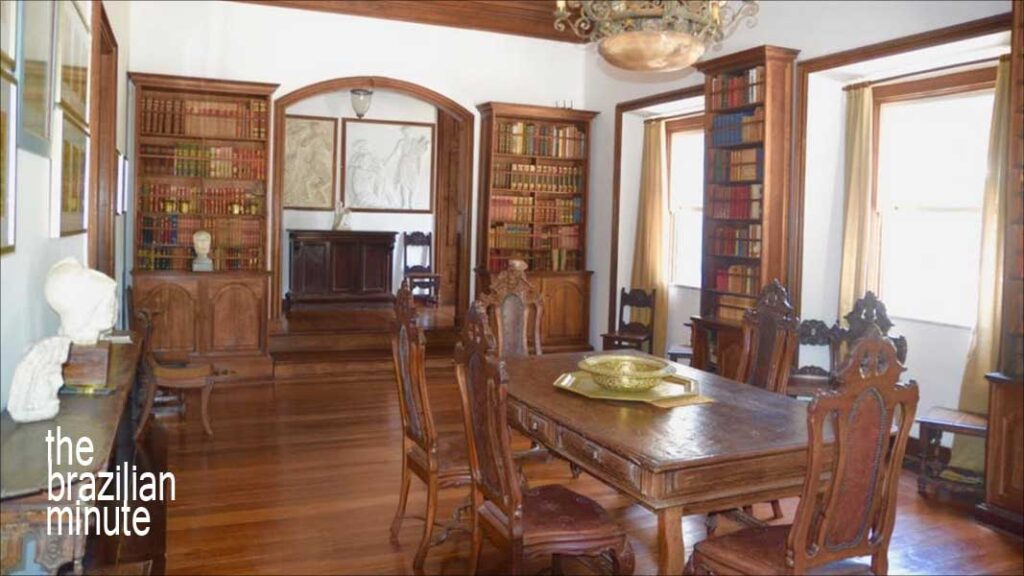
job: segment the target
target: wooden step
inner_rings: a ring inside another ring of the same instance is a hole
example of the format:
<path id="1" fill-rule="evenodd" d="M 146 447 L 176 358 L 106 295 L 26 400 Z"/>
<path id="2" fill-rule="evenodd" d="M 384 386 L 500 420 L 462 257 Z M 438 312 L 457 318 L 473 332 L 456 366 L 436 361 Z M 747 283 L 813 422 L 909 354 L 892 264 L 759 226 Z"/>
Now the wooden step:
<path id="1" fill-rule="evenodd" d="M 383 373 L 390 378 L 393 373 L 393 360 L 389 346 L 386 351 L 378 350 L 352 350 L 340 352 L 283 352 L 274 354 L 274 378 L 278 381 L 324 378 L 364 378 L 369 377 L 380 378 Z M 426 368 L 447 368 L 451 366 L 452 359 L 450 351 L 447 356 L 428 357 Z"/>

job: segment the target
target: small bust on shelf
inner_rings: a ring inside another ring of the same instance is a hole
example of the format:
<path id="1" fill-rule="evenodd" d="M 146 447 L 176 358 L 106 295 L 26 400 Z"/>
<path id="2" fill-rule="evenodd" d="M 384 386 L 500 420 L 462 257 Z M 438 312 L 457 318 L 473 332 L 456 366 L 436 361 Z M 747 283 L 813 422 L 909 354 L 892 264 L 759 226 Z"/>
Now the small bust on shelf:
<path id="1" fill-rule="evenodd" d="M 201 230 L 193 233 L 193 248 L 196 255 L 193 260 L 192 265 L 192 270 L 198 272 L 213 272 L 213 262 L 209 255 L 211 248 L 212 235 L 207 231 Z"/>

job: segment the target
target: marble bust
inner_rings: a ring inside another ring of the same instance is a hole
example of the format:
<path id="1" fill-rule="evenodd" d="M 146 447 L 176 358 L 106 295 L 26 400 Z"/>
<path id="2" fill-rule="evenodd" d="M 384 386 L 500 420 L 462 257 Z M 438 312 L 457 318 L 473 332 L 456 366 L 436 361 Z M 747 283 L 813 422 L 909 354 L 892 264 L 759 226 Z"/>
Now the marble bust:
<path id="1" fill-rule="evenodd" d="M 200 230 L 193 234 L 193 248 L 196 254 L 193 260 L 192 265 L 192 271 L 213 271 L 213 262 L 209 257 L 211 246 L 212 236 L 208 231 Z"/>
<path id="2" fill-rule="evenodd" d="M 58 391 L 63 384 L 62 366 L 67 360 L 72 339 L 61 336 L 56 336 L 42 340 L 34 345 L 17 366 L 13 376 L 7 408 L 13 420 L 17 422 L 31 422 L 53 418 L 59 411 Z"/>
<path id="3" fill-rule="evenodd" d="M 117 284 L 112 278 L 100 272 L 85 267 L 74 258 L 67 258 L 55 264 L 48 273 L 44 289 L 46 300 L 59 316 L 62 323 L 57 335 L 69 338 L 75 345 L 95 345 L 102 333 L 110 332 L 116 321 L 118 313 Z"/>

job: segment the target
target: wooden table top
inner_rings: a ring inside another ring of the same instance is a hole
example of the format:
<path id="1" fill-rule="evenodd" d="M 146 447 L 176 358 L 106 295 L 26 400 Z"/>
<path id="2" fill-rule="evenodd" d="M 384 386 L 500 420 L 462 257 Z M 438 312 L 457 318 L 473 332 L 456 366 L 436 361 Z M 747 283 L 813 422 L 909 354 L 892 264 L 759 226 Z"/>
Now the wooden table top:
<path id="1" fill-rule="evenodd" d="M 678 375 L 696 380 L 700 385 L 700 394 L 715 400 L 708 403 L 665 409 L 638 402 L 620 402 L 591 399 L 554 387 L 553 383 L 562 373 L 574 371 L 580 359 L 596 354 L 591 352 L 542 355 L 506 361 L 510 397 L 601 445 L 655 472 L 678 469 L 786 452 L 806 450 L 808 443 L 806 403 L 676 363 Z"/>
<path id="2" fill-rule="evenodd" d="M 5 409 L 0 417 L 0 500 L 46 491 L 49 485 L 48 472 L 48 449 L 45 439 L 48 431 L 61 427 L 61 436 L 70 437 L 74 443 L 81 437 L 88 436 L 93 444 L 93 459 L 91 465 L 54 466 L 54 472 L 60 472 L 66 479 L 69 472 L 81 474 L 87 472 L 94 473 L 104 468 L 113 448 L 119 422 L 132 386 L 140 352 L 139 338 L 133 334 L 131 344 L 112 344 L 111 349 L 110 376 L 115 392 L 105 396 L 60 396 L 60 411 L 54 419 L 29 423 L 15 423 Z"/>

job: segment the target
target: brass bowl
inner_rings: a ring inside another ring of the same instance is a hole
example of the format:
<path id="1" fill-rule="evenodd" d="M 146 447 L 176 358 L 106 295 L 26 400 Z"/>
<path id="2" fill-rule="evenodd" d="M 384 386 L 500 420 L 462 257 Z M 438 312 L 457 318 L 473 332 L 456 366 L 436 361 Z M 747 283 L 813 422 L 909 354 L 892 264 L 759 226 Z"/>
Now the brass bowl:
<path id="1" fill-rule="evenodd" d="M 598 385 L 609 390 L 632 392 L 636 392 L 648 390 L 656 386 L 666 377 L 675 373 L 675 367 L 666 361 L 656 358 L 625 355 L 596 355 L 584 359 L 579 362 L 578 367 L 590 375 Z"/>

